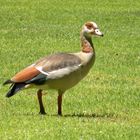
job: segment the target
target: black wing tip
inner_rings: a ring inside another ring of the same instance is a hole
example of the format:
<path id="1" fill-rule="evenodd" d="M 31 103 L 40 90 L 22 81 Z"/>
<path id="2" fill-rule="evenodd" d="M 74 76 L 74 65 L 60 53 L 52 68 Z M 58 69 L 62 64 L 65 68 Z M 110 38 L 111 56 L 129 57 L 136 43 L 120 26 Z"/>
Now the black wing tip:
<path id="1" fill-rule="evenodd" d="M 15 91 L 15 84 L 10 86 L 10 91 L 9 89 L 8 93 L 4 96 L 8 98 L 14 95 Z M 10 82 L 6 83 L 7 84 Z"/>
<path id="2" fill-rule="evenodd" d="M 14 95 L 16 93 L 10 90 L 5 96 L 7 98 L 8 98 Z"/>
<path id="3" fill-rule="evenodd" d="M 11 88 L 7 94 L 5 96 L 8 98 L 14 95 L 20 90 L 24 88 L 26 84 L 24 83 L 16 83 L 14 84 L 13 84 Z"/>
<path id="4" fill-rule="evenodd" d="M 3 84 L 4 85 L 13 83 L 14 82 L 10 80 L 6 80 Z"/>
<path id="5" fill-rule="evenodd" d="M 5 96 L 7 98 L 11 97 L 11 95 L 10 97 L 7 93 Z"/>

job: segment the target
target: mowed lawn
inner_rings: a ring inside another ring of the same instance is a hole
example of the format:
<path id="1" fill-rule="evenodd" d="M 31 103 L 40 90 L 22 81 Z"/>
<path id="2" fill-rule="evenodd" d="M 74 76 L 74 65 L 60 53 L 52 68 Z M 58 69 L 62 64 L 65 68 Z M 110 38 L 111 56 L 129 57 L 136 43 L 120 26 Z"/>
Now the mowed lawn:
<path id="1" fill-rule="evenodd" d="M 138 0 L 116 0 L 72 0 L 29 0 L 0 0 L 0 140 L 140 140 L 140 26 L 140 4 Z M 42 116 L 38 114 L 39 110 L 35 89 L 30 89 L 22 91 L 11 98 L 7 99 L 5 95 L 9 88 L 8 86 L 2 86 L 3 82 L 14 75 L 18 71 L 32 63 L 36 60 L 46 55 L 58 52 L 75 52 L 80 51 L 80 41 L 79 37 L 81 26 L 87 21 L 96 21 L 104 35 L 104 38 L 93 38 L 94 45 L 96 49 L 96 59 L 95 64 L 86 78 L 75 87 L 67 91 L 64 96 L 63 105 L 63 116 L 61 117 L 57 116 L 57 91 L 43 91 L 47 94 L 43 98 L 47 115 Z"/>

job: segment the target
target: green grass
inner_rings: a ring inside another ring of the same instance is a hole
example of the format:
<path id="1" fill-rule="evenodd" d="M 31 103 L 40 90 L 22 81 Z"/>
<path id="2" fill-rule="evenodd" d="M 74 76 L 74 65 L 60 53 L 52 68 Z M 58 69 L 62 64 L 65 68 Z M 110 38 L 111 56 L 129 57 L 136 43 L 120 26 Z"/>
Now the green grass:
<path id="1" fill-rule="evenodd" d="M 133 1 L 129 0 L 120 0 L 116 1 L 112 0 L 76 0 L 72 1 L 64 0 L 36 0 L 32 1 L 24 0 L 0 0 L 0 75 L 0 140 L 42 140 L 46 139 L 51 140 L 106 140 L 139 140 L 140 136 L 140 47 L 140 30 L 139 26 L 140 20 L 140 4 L 138 0 Z M 43 98 L 47 114 L 49 115 L 43 116 L 38 115 L 39 108 L 36 96 L 36 92 L 34 89 L 23 91 L 10 99 L 6 99 L 5 95 L 8 90 L 7 86 L 3 87 L 2 84 L 5 80 L 11 77 L 17 72 L 41 57 L 56 52 L 77 52 L 80 48 L 79 33 L 83 24 L 90 20 L 96 21 L 100 28 L 104 33 L 104 38 L 95 38 L 93 39 L 96 50 L 96 61 L 94 66 L 86 78 L 78 85 L 72 89 L 71 89 L 64 95 L 63 106 L 63 117 L 57 117 L 57 95 L 55 91 L 45 91 L 45 93 L 49 93 Z"/>

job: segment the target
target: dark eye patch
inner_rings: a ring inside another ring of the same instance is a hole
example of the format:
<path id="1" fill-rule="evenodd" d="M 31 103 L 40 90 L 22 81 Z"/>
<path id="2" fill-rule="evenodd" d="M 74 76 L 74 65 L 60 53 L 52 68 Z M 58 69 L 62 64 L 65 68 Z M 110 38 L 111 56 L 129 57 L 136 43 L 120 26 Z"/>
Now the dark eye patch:
<path id="1" fill-rule="evenodd" d="M 87 23 L 85 24 L 88 29 L 92 29 L 93 27 L 94 26 L 90 23 Z"/>

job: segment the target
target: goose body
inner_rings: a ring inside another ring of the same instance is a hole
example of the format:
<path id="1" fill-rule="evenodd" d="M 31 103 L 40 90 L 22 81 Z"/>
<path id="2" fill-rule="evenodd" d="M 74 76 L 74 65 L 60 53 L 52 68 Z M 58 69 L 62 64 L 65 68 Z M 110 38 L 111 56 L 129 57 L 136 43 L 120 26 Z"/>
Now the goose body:
<path id="1" fill-rule="evenodd" d="M 94 63 L 95 59 L 95 52 L 91 37 L 93 35 L 103 36 L 103 35 L 99 30 L 95 22 L 86 22 L 82 28 L 81 35 L 81 45 L 82 49 L 80 52 L 76 53 L 59 53 L 48 56 L 45 57 L 40 59 L 31 65 L 22 70 L 9 80 L 8 80 L 3 84 L 12 84 L 12 86 L 8 93 L 7 92 L 6 97 L 10 97 L 12 96 L 20 90 L 22 89 L 31 88 L 37 88 L 38 90 L 37 94 L 40 108 L 40 113 L 45 115 L 45 111 L 42 100 L 42 90 L 47 89 L 54 89 L 58 91 L 58 114 L 61 115 L 62 113 L 61 108 L 62 100 L 62 96 L 65 91 L 73 87 L 74 86 L 86 76 Z"/>
<path id="2" fill-rule="evenodd" d="M 21 83 L 26 81 L 27 84 L 26 87 L 31 87 L 45 89 L 54 89 L 58 90 L 65 91 L 70 88 L 77 84 L 80 80 L 84 78 L 90 69 L 93 64 L 95 58 L 93 53 L 88 53 L 88 54 L 81 52 L 73 54 L 71 53 L 61 53 L 57 54 L 42 58 L 42 59 L 36 62 L 30 66 L 24 69 L 20 72 L 15 75 L 11 80 L 15 82 Z"/>

